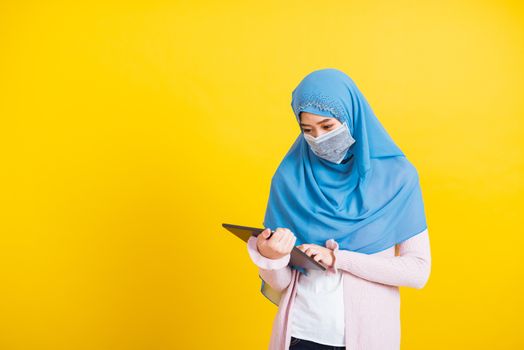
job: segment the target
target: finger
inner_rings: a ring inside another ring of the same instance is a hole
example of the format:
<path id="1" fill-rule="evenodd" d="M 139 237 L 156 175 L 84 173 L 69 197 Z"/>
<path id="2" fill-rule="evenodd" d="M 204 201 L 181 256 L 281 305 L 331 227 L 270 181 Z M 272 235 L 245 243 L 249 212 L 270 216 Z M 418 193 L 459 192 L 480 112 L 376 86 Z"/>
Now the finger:
<path id="1" fill-rule="evenodd" d="M 277 249 L 281 252 L 285 252 L 289 243 L 289 238 L 288 236 L 284 234 L 284 236 L 276 245 L 276 249 Z"/>
<path id="2" fill-rule="evenodd" d="M 282 241 L 288 243 L 286 242 L 294 236 L 292 232 L 288 228 L 284 228 L 283 231 L 283 236 Z"/>
<path id="3" fill-rule="evenodd" d="M 285 244 L 287 241 L 287 237 L 293 234 L 291 232 L 289 229 L 285 228 L 279 228 L 280 232 L 279 231 L 280 235 L 279 238 L 277 242 L 281 244 Z"/>
<path id="4" fill-rule="evenodd" d="M 283 251 L 288 252 L 291 250 L 292 244 L 292 240 L 286 239 L 286 240 L 282 247 Z"/>
<path id="5" fill-rule="evenodd" d="M 284 233 L 285 231 L 281 228 L 277 228 L 277 229 L 273 235 L 274 237 L 274 242 L 277 243 L 281 242 L 284 237 Z"/>
<path id="6" fill-rule="evenodd" d="M 282 242 L 283 249 L 287 249 L 286 250 L 290 247 L 289 246 L 293 239 L 293 236 L 291 235 L 286 235 Z"/>
<path id="7" fill-rule="evenodd" d="M 315 249 L 311 247 L 310 247 L 306 249 L 305 253 L 309 256 L 311 256 L 317 253 Z"/>
<path id="8" fill-rule="evenodd" d="M 287 251 L 291 251 L 293 248 L 296 241 L 296 237 L 295 236 L 291 236 L 291 238 L 286 247 Z"/>
<path id="9" fill-rule="evenodd" d="M 305 252 L 309 249 L 313 249 L 314 248 L 312 244 L 302 244 L 300 249 L 304 252 Z"/>
<path id="10" fill-rule="evenodd" d="M 328 266 L 326 261 L 323 256 L 321 258 L 317 260 L 315 259 L 317 262 L 326 267 Z"/>

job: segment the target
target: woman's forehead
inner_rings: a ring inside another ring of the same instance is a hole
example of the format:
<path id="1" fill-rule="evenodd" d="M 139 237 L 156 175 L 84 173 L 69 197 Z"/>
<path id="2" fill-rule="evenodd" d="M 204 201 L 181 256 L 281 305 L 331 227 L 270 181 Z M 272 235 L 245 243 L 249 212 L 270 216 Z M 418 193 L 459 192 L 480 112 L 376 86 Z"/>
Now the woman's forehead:
<path id="1" fill-rule="evenodd" d="M 333 121 L 338 121 L 338 119 L 334 117 L 330 116 L 320 115 L 308 112 L 303 111 L 299 113 L 299 117 L 301 121 L 307 121 L 315 123 L 319 123 L 319 122 L 327 120 L 327 119 Z"/>

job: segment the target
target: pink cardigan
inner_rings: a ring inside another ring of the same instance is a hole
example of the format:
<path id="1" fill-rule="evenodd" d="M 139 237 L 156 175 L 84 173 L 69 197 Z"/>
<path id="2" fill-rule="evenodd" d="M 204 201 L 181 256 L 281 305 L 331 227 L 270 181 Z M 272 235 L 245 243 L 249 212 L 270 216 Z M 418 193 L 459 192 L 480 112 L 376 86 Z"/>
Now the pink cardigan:
<path id="1" fill-rule="evenodd" d="M 343 270 L 343 279 L 345 316 L 345 330 L 346 350 L 400 350 L 400 302 L 399 285 L 420 289 L 428 282 L 431 268 L 431 258 L 428 231 L 427 229 L 407 240 L 375 254 L 366 254 L 343 250 L 339 250 L 338 243 L 332 239 L 326 241 L 325 246 L 334 250 L 335 260 L 333 267 L 328 268 L 327 273 Z M 259 276 L 276 291 L 281 292 L 278 310 L 273 322 L 268 350 L 288 350 L 291 337 L 289 329 L 297 282 L 300 277 L 300 272 L 288 266 L 290 255 L 277 259 L 268 259 L 257 252 L 256 237 L 251 236 L 247 244 L 249 256 L 259 268 Z M 398 257 L 394 252 L 398 245 Z"/>

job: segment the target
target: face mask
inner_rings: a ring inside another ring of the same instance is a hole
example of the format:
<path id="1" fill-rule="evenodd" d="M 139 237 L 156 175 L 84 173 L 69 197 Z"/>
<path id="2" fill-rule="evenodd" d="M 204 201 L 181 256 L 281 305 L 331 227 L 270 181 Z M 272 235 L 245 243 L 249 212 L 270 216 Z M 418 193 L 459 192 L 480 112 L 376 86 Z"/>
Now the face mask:
<path id="1" fill-rule="evenodd" d="M 345 122 L 337 128 L 316 138 L 310 135 L 302 134 L 310 146 L 313 153 L 322 158 L 334 163 L 338 164 L 343 160 L 346 153 L 349 148 L 356 140 L 351 135 L 346 123 Z"/>

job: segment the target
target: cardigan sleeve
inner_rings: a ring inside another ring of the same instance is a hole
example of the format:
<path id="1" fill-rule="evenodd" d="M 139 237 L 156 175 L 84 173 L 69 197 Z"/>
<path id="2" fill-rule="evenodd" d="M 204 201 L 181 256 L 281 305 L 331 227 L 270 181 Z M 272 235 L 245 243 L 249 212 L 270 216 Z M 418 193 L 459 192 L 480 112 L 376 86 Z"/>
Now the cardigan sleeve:
<path id="1" fill-rule="evenodd" d="M 337 272 L 337 269 L 341 269 L 351 273 L 359 277 L 375 282 L 397 286 L 405 286 L 420 289 L 424 287 L 429 278 L 431 267 L 431 257 L 428 231 L 427 229 L 398 244 L 399 256 L 392 257 L 360 253 L 347 250 L 339 250 L 338 243 L 332 239 L 326 242 L 326 246 L 333 250 L 335 258 L 334 265 L 328 269 L 332 272 Z"/>
<path id="2" fill-rule="evenodd" d="M 291 282 L 292 276 L 292 272 L 288 264 L 290 260 L 290 254 L 278 259 L 270 259 L 265 257 L 259 252 L 256 244 L 257 240 L 255 236 L 251 236 L 248 240 L 247 245 L 248 252 L 251 259 L 259 267 L 259 276 L 275 290 L 278 291 L 282 291 L 286 289 Z"/>

